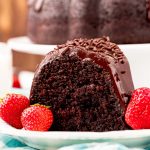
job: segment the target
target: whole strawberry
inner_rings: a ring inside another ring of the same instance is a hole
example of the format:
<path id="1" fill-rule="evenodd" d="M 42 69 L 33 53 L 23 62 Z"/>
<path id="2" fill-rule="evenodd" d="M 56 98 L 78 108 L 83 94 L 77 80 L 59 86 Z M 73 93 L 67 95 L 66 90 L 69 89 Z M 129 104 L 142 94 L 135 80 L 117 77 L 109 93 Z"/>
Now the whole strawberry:
<path id="1" fill-rule="evenodd" d="M 126 123 L 134 129 L 150 129 L 150 89 L 148 88 L 143 88 L 145 87 L 137 89 L 133 92 L 133 93 L 130 101 L 127 108 L 125 116 Z"/>
<path id="2" fill-rule="evenodd" d="M 21 85 L 19 79 L 17 75 L 14 75 L 13 78 L 13 85 L 11 85 L 15 88 L 21 88 Z"/>
<path id="3" fill-rule="evenodd" d="M 28 98 L 20 94 L 8 94 L 3 98 L 0 108 L 0 114 L 2 119 L 12 126 L 19 129 L 22 128 L 21 118 L 21 114 L 24 109 L 28 107 L 29 107 L 30 103 Z"/>
<path id="4" fill-rule="evenodd" d="M 40 131 L 49 131 L 47 130 L 51 127 L 53 120 L 53 115 L 50 109 L 49 110 L 46 106 L 37 104 L 38 105 L 33 105 L 25 109 L 22 113 L 21 120 L 23 127 L 25 130 Z"/>
<path id="5" fill-rule="evenodd" d="M 3 99 L 0 98 L 0 119 L 1 117 L 1 108 L 3 100 Z"/>

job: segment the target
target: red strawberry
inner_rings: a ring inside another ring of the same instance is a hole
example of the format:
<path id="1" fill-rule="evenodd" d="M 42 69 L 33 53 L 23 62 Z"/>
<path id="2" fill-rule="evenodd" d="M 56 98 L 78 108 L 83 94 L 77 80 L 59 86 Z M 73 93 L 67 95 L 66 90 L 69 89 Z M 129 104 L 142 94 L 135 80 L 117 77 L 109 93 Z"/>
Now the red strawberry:
<path id="1" fill-rule="evenodd" d="M 128 125 L 132 127 L 134 129 L 150 129 L 150 89 L 148 88 L 143 88 L 145 87 L 137 89 L 133 92 L 133 93 L 130 101 L 126 111 L 125 118 L 126 121 Z"/>
<path id="2" fill-rule="evenodd" d="M 2 103 L 1 104 L 0 110 L 1 116 L 2 119 L 12 126 L 19 129 L 22 128 L 21 119 L 21 115 L 22 111 L 30 105 L 29 100 L 28 98 L 20 94 L 7 94 L 3 99 Z"/>
<path id="3" fill-rule="evenodd" d="M 1 108 L 3 100 L 0 98 L 0 118 L 1 116 Z"/>
<path id="4" fill-rule="evenodd" d="M 13 85 L 11 85 L 15 88 L 21 88 L 21 86 L 18 76 L 14 75 L 13 78 Z"/>
<path id="5" fill-rule="evenodd" d="M 53 120 L 53 115 L 50 109 L 49 109 L 45 106 L 37 104 L 38 105 L 33 105 L 25 109 L 22 114 L 21 119 L 22 124 L 24 129 L 26 130 L 41 131 L 46 131 L 51 127 Z"/>

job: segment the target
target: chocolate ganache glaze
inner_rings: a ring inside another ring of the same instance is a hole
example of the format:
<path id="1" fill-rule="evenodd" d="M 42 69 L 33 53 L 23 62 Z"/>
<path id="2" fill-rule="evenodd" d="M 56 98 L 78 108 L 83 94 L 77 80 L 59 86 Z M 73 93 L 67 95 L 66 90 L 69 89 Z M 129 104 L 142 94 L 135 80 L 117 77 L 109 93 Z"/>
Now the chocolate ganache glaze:
<path id="1" fill-rule="evenodd" d="M 129 129 L 125 122 L 124 117 L 124 113 L 134 87 L 131 75 L 129 64 L 126 58 L 123 53 L 116 44 L 110 42 L 108 37 L 102 37 L 104 38 L 90 39 L 91 40 L 83 39 L 77 39 L 69 41 L 65 44 L 60 45 L 53 51 L 48 54 L 36 70 L 32 85 L 30 96 L 31 104 L 38 103 L 51 106 L 51 108 L 54 114 L 54 123 L 51 130 L 70 131 L 105 131 L 120 130 Z"/>
<path id="2" fill-rule="evenodd" d="M 112 43 L 109 42 L 109 38 L 103 38 L 103 40 L 105 40 L 100 42 L 99 39 L 97 39 L 93 40 L 93 45 L 91 45 L 89 51 L 87 52 L 88 51 L 84 49 L 80 49 L 77 53 L 79 57 L 83 59 L 88 58 L 90 58 L 97 64 L 104 67 L 104 68 L 108 68 L 112 77 L 113 82 L 114 80 L 114 85 L 118 94 L 120 101 L 120 102 L 124 108 L 127 103 L 128 103 L 131 92 L 134 88 L 133 83 L 131 76 L 131 73 L 129 69 L 129 64 L 127 60 L 122 51 L 120 51 L 120 50 L 116 44 Z M 98 46 L 94 46 L 98 44 L 98 41 L 100 45 Z M 108 44 L 107 42 L 108 40 Z"/>

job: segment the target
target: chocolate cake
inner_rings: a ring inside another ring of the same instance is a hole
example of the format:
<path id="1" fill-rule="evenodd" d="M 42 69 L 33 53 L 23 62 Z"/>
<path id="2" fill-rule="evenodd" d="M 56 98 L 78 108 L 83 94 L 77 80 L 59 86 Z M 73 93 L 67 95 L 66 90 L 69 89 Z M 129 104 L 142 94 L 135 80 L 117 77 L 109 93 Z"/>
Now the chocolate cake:
<path id="1" fill-rule="evenodd" d="M 91 40 L 83 39 L 77 39 L 69 41 L 65 44 L 60 45 L 53 51 L 47 54 L 44 59 L 38 67 L 35 73 L 30 94 L 31 104 L 39 103 L 50 107 L 54 115 L 54 122 L 52 128 L 49 130 L 64 131 L 103 131 L 122 130 L 129 129 L 124 120 L 124 114 L 125 110 L 130 98 L 130 95 L 134 88 L 130 71 L 129 63 L 123 53 L 116 44 L 110 42 L 108 37 L 102 37 L 104 38 L 89 39 Z"/>
<path id="2" fill-rule="evenodd" d="M 28 0 L 29 7 L 28 16 L 28 35 L 31 40 L 36 43 L 45 44 L 61 44 L 67 41 L 68 39 L 71 40 L 75 38 L 94 38 L 104 36 L 109 36 L 112 41 L 116 43 L 123 43 L 121 44 L 130 43 L 145 43 L 150 42 L 150 8 L 150 0 L 90 0 Z"/>

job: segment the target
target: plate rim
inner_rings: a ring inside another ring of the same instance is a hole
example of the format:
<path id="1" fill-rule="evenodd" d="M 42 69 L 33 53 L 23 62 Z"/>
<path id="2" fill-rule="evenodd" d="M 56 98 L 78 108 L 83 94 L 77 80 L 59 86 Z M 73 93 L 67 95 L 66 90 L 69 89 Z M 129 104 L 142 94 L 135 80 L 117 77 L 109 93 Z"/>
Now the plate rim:
<path id="1" fill-rule="evenodd" d="M 130 139 L 146 137 L 150 137 L 150 129 L 132 130 L 111 131 L 105 132 L 87 132 L 69 131 L 48 131 L 44 132 L 38 131 L 29 131 L 21 129 L 17 129 L 12 127 L 6 123 L 6 122 L 1 119 L 0 120 L 0 133 L 5 134 L 12 136 L 24 137 L 31 138 L 41 138 L 56 139 L 61 139 L 63 140 L 68 139 L 72 140 L 81 139 L 79 140 L 86 139 L 92 140 L 99 139 Z"/>

